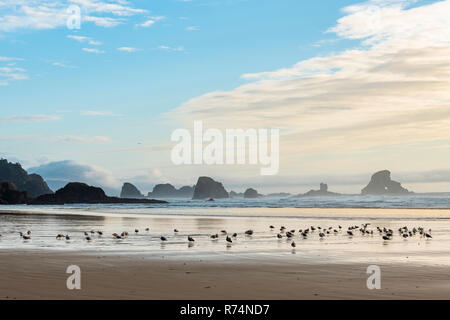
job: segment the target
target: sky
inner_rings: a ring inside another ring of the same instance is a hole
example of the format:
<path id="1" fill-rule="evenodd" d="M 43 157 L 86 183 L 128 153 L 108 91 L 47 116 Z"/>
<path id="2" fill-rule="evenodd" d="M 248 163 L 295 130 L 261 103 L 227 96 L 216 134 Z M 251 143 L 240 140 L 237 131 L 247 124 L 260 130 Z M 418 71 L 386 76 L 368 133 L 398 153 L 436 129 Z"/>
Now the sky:
<path id="1" fill-rule="evenodd" d="M 104 187 L 111 194 L 117 193 L 124 181 L 132 182 L 147 193 L 155 184 L 169 182 L 177 186 L 194 185 L 198 176 L 207 175 L 223 182 L 228 190 L 242 191 L 251 186 L 263 193 L 282 191 L 303 193 L 326 181 L 331 191 L 359 193 L 375 171 L 389 169 L 394 179 L 415 192 L 450 191 L 450 1 L 390 0 L 349 1 L 339 0 L 304 1 L 292 0 L 129 0 L 44 0 L 0 0 L 0 157 L 20 163 L 31 172 L 39 173 L 55 187 L 76 180 Z M 260 165 L 174 165 L 171 160 L 171 133 L 178 128 L 192 128 L 194 121 L 202 121 L 207 128 L 275 128 L 280 129 L 280 169 L 276 176 L 260 176 Z M 80 29 L 68 29 L 69 6 L 80 7 L 81 20 Z"/>

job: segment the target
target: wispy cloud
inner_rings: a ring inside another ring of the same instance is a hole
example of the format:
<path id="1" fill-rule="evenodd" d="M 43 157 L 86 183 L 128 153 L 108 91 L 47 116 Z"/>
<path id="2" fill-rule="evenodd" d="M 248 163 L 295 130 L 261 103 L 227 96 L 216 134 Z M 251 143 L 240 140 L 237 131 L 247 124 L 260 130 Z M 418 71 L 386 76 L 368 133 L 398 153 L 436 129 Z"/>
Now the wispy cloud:
<path id="1" fill-rule="evenodd" d="M 119 51 L 126 52 L 130 52 L 128 53 L 139 51 L 139 49 L 132 47 L 120 47 L 116 49 Z"/>
<path id="2" fill-rule="evenodd" d="M 84 116 L 106 116 L 117 117 L 122 115 L 109 111 L 102 111 L 89 110 L 85 110 L 80 112 L 80 114 Z"/>
<path id="3" fill-rule="evenodd" d="M 188 31 L 197 31 L 201 29 L 197 26 L 189 26 L 185 29 Z"/>
<path id="4" fill-rule="evenodd" d="M 171 118 L 186 126 L 197 120 L 203 120 L 208 126 L 218 128 L 254 128 L 256 123 L 261 128 L 282 128 L 281 148 L 283 152 L 281 161 L 285 167 L 295 167 L 305 154 L 333 160 L 335 166 L 345 162 L 345 167 L 361 168 L 361 159 L 373 165 L 374 159 L 370 159 L 370 153 L 379 152 L 378 162 L 389 160 L 383 151 L 390 154 L 393 163 L 399 162 L 389 151 L 394 145 L 397 150 L 415 143 L 450 139 L 449 123 L 450 118 L 450 69 L 447 64 L 450 53 L 450 0 L 409 6 L 413 1 L 384 1 L 374 0 L 344 8 L 344 16 L 327 32 L 334 33 L 341 39 L 361 40 L 357 47 L 325 56 L 317 56 L 278 70 L 242 75 L 249 82 L 232 90 L 211 92 L 187 101 L 169 114 Z M 318 161 L 308 163 L 309 168 L 317 170 Z M 419 147 L 408 147 L 405 152 L 413 153 Z M 351 154 L 353 160 L 344 157 Z"/>
<path id="5" fill-rule="evenodd" d="M 101 45 L 102 43 L 98 41 L 92 39 L 92 38 L 84 36 L 70 35 L 68 35 L 67 38 L 72 39 L 81 43 L 87 43 L 91 45 Z"/>
<path id="6" fill-rule="evenodd" d="M 182 46 L 173 47 L 165 45 L 160 45 L 155 49 L 159 50 L 168 51 L 184 51 L 184 47 Z"/>
<path id="7" fill-rule="evenodd" d="M 36 122 L 53 121 L 60 120 L 60 117 L 56 115 L 39 114 L 36 114 L 32 115 L 14 115 L 6 117 L 1 117 L 0 119 L 0 123 L 12 123 L 31 122 Z"/>
<path id="8" fill-rule="evenodd" d="M 127 17 L 135 15 L 146 14 L 147 10 L 132 7 L 127 0 L 113 0 L 109 1 L 95 0 L 69 0 L 69 2 L 57 0 L 48 0 L 44 1 L 36 0 L 30 0 L 26 1 L 20 0 L 9 0 L 0 2 L 3 12 L 0 18 L 0 31 L 11 32 L 20 29 L 52 29 L 66 26 L 67 21 L 71 14 L 67 9 L 70 4 L 77 5 L 81 8 L 83 22 L 91 22 L 98 26 L 105 27 L 112 27 L 127 21 Z"/>
<path id="9" fill-rule="evenodd" d="M 58 62 L 53 62 L 52 65 L 58 67 L 62 68 L 73 69 L 78 68 L 75 66 L 69 65 L 64 63 Z"/>
<path id="10" fill-rule="evenodd" d="M 165 19 L 165 17 L 163 16 L 158 16 L 154 17 L 151 17 L 145 21 L 141 23 L 137 24 L 136 25 L 136 26 L 146 28 L 151 26 L 157 22 L 158 21 Z"/>
<path id="11" fill-rule="evenodd" d="M 5 86 L 9 85 L 11 81 L 28 80 L 29 76 L 26 74 L 26 70 L 22 68 L 18 67 L 15 66 L 15 64 L 11 64 L 11 66 L 4 67 L 0 67 L 0 86 Z"/>
<path id="12" fill-rule="evenodd" d="M 83 51 L 90 53 L 100 54 L 105 53 L 103 52 L 105 51 L 94 48 L 82 48 Z"/>

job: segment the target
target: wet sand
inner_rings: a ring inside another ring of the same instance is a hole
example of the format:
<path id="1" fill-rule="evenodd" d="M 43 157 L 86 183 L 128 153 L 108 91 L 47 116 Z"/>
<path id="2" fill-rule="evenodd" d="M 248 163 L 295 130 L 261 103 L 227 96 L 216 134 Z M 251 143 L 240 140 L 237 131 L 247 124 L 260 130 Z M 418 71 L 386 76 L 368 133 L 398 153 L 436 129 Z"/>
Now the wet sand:
<path id="1" fill-rule="evenodd" d="M 36 252 L 16 252 L 1 250 L 0 255 L 0 299 L 248 299 L 450 299 L 450 278 L 448 274 L 448 267 L 401 264 L 380 264 L 382 275 L 381 290 L 367 290 L 366 282 L 368 277 L 366 273 L 367 265 L 359 263 L 345 264 L 303 264 L 297 262 L 254 258 L 246 260 L 236 259 L 222 261 L 197 259 L 179 260 L 172 258 L 133 255 L 44 251 Z M 66 286 L 66 267 L 73 264 L 78 265 L 81 269 L 81 290 L 68 290 Z"/>

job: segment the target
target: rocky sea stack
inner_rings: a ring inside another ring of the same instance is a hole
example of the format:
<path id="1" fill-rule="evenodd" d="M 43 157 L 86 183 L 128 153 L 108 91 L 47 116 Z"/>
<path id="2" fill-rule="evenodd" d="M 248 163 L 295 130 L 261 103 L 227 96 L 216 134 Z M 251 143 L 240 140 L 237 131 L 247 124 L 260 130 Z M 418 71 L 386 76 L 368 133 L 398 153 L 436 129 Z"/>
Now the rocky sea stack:
<path id="1" fill-rule="evenodd" d="M 196 185 L 194 191 L 193 199 L 221 199 L 230 197 L 228 193 L 220 182 L 215 181 L 209 177 L 199 177 Z"/>
<path id="2" fill-rule="evenodd" d="M 139 191 L 137 187 L 130 183 L 127 182 L 123 184 L 120 196 L 122 198 L 138 198 L 136 199 L 144 198 L 143 194 Z"/>
<path id="3" fill-rule="evenodd" d="M 153 189 L 153 191 L 148 193 L 148 197 L 169 198 L 192 198 L 194 191 L 194 187 L 186 186 L 181 187 L 180 189 L 177 189 L 172 185 L 168 183 L 166 184 L 160 184 L 156 185 Z"/>
<path id="4" fill-rule="evenodd" d="M 42 205 L 53 205 L 76 204 L 107 204 L 130 203 L 167 203 L 167 202 L 158 200 L 140 199 L 119 198 L 115 197 L 108 197 L 102 189 L 82 183 L 73 182 L 68 184 L 63 188 L 50 195 L 43 195 L 29 202 L 29 204 Z"/>
<path id="5" fill-rule="evenodd" d="M 401 186 L 401 183 L 391 180 L 391 172 L 387 170 L 383 170 L 376 173 L 372 175 L 371 179 L 368 185 L 361 191 L 362 195 L 405 195 L 413 193 Z"/>
<path id="6" fill-rule="evenodd" d="M 1 182 L 0 185 L 0 205 L 6 205 L 23 204 L 27 203 L 28 199 L 28 197 L 27 192 L 23 191 L 23 192 L 17 190 L 16 186 L 11 182 Z"/>
<path id="7" fill-rule="evenodd" d="M 12 182 L 15 186 L 18 191 L 23 191 L 27 192 L 28 196 L 33 198 L 41 195 L 48 194 L 52 194 L 53 192 L 41 176 L 36 174 L 29 174 L 23 169 L 19 163 L 14 164 L 9 162 L 5 159 L 0 159 L 0 181 Z"/>
<path id="8" fill-rule="evenodd" d="M 257 192 L 258 191 L 252 188 L 248 188 L 244 193 L 244 198 L 251 199 L 259 198 L 261 195 Z"/>

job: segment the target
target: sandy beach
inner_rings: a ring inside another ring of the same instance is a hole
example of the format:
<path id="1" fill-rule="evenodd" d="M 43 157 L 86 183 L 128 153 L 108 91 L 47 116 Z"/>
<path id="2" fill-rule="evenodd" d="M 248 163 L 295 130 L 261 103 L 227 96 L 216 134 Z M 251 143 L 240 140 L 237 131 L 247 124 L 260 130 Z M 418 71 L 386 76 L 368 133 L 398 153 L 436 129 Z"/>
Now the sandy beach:
<path id="1" fill-rule="evenodd" d="M 450 264 L 449 237 L 450 224 L 447 211 L 372 209 L 293 209 L 229 208 L 224 212 L 219 208 L 190 209 L 194 214 L 173 209 L 138 208 L 80 207 L 57 209 L 31 207 L 10 212 L 3 211 L 0 216 L 0 299 L 258 299 L 450 299 L 450 279 L 448 272 Z M 367 269 L 371 264 L 381 267 L 381 290 L 367 289 Z M 71 264 L 81 268 L 81 290 L 68 290 L 66 284 L 69 275 L 66 271 Z M 422 226 L 434 236 L 431 240 L 419 234 L 404 238 L 396 230 L 404 226 L 415 227 Z M 308 237 L 301 237 L 298 230 L 315 226 L 338 228 L 340 224 L 342 228 L 321 238 L 318 231 L 311 231 Z M 270 224 L 296 230 L 294 238 L 277 238 L 278 230 L 269 229 Z M 357 229 L 352 237 L 347 234 L 347 227 L 369 223 L 366 230 L 374 230 L 374 234 L 361 234 Z M 396 231 L 391 240 L 384 241 L 376 227 L 387 227 Z M 236 234 L 231 244 L 227 243 L 223 229 Z M 112 233 L 126 231 L 130 234 L 123 239 L 114 239 Z M 31 240 L 20 239 L 19 232 L 31 231 Z M 70 235 L 70 240 L 57 240 L 56 235 L 60 233 Z M 248 229 L 255 230 L 251 237 L 243 233 Z M 211 239 L 210 235 L 219 233 L 219 239 Z M 92 239 L 87 241 L 83 232 L 87 232 Z M 93 230 L 103 230 L 103 235 L 95 234 Z M 188 235 L 195 238 L 195 242 L 188 242 Z M 296 241 L 296 247 L 292 249 L 291 242 Z M 159 240 L 163 234 L 168 241 Z"/>
<path id="2" fill-rule="evenodd" d="M 381 265 L 382 275 L 382 290 L 368 290 L 366 286 L 367 276 L 366 272 L 367 264 L 324 264 L 314 265 L 294 263 L 282 263 L 263 260 L 217 262 L 200 260 L 180 261 L 149 257 L 113 255 L 48 252 L 9 252 L 1 251 L 0 256 L 0 299 L 7 299 L 446 299 L 450 298 L 450 280 L 447 267 L 424 267 L 405 265 Z M 80 266 L 82 274 L 82 290 L 67 290 L 66 285 L 66 267 L 72 264 Z"/>

